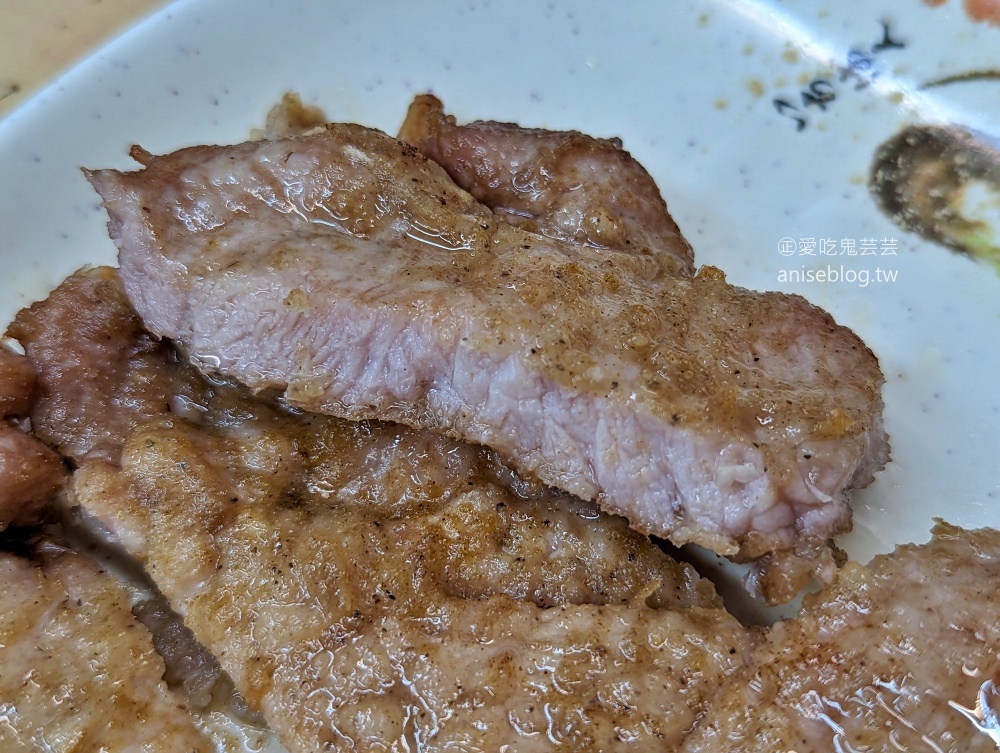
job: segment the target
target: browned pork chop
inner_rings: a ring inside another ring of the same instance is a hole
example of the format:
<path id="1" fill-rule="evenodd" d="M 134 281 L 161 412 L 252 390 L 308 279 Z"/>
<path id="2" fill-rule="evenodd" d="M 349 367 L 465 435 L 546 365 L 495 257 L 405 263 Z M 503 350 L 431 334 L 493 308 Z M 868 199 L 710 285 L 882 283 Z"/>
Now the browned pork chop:
<path id="1" fill-rule="evenodd" d="M 300 447 L 278 430 L 243 423 L 230 434 L 180 426 L 139 429 L 125 442 L 122 471 L 95 461 L 77 470 L 75 491 L 81 504 L 140 558 L 199 639 L 215 653 L 251 706 L 258 709 L 290 750 L 446 750 L 474 744 L 491 751 L 516 741 L 519 751 L 554 750 L 563 743 L 577 750 L 620 750 L 630 741 L 672 749 L 703 711 L 713 690 L 744 662 L 749 643 L 743 629 L 720 608 L 650 608 L 643 596 L 663 590 L 664 580 L 635 581 L 636 566 L 620 555 L 603 562 L 592 541 L 608 535 L 588 527 L 596 513 L 548 504 L 517 505 L 497 488 L 476 479 L 468 493 L 455 488 L 447 505 L 437 495 L 449 461 L 416 444 L 395 458 L 388 446 L 365 468 L 337 452 L 351 474 L 342 480 L 306 473 L 302 489 L 290 488 Z M 427 485 L 417 487 L 400 472 L 420 474 Z M 590 562 L 573 562 L 579 549 L 592 553 Z M 390 496 L 402 486 L 410 498 Z"/>
<path id="2" fill-rule="evenodd" d="M 29 359 L 0 343 L 0 418 L 20 417 L 27 414 L 30 409 L 35 392 L 36 376 Z"/>
<path id="3" fill-rule="evenodd" d="M 54 452 L 32 436 L 4 421 L 0 421 L 0 531 L 12 526 L 30 526 L 39 522 L 56 494 L 62 490 L 66 476 L 61 460 Z"/>
<path id="4" fill-rule="evenodd" d="M 97 458 L 117 463 L 123 438 L 140 420 L 172 412 L 184 415 L 196 412 L 210 387 L 189 368 L 168 344 L 149 335 L 126 299 L 116 270 L 104 267 L 80 272 L 66 279 L 52 296 L 20 311 L 6 333 L 21 343 L 27 355 L 39 371 L 37 397 L 30 412 L 34 434 L 76 463 Z"/>
<path id="5" fill-rule="evenodd" d="M 84 751 L 113 751 L 117 753 L 209 753 L 219 750 L 211 738 L 199 731 L 195 718 L 186 710 L 180 697 L 168 690 L 163 680 L 164 662 L 154 650 L 150 634 L 132 617 L 130 597 L 120 583 L 83 556 L 49 551 L 41 564 L 0 552 L 0 748 L 7 753 L 80 753 Z"/>
<path id="6" fill-rule="evenodd" d="M 888 454 L 881 419 L 881 375 L 875 357 L 856 336 L 800 297 L 736 289 L 710 269 L 693 278 L 675 277 L 665 256 L 646 247 L 633 251 L 577 245 L 525 231 L 499 219 L 451 182 L 442 169 L 409 147 L 360 125 L 331 125 L 318 135 L 225 147 L 196 147 L 158 158 L 136 150 L 146 169 L 131 173 L 101 171 L 89 174 L 109 212 L 127 293 L 152 333 L 177 339 L 203 371 L 235 378 L 255 390 L 278 388 L 294 406 L 354 419 L 381 417 L 490 445 L 518 470 L 626 516 L 637 529 L 747 558 L 792 548 L 809 549 L 850 526 L 848 491 L 869 482 Z"/>
<path id="7" fill-rule="evenodd" d="M 110 269 L 78 273 L 30 311 L 32 322 L 59 322 L 73 310 L 91 324 L 73 341 L 19 317 L 21 336 L 38 369 L 43 390 L 82 436 L 110 436 L 108 427 L 123 427 L 124 443 L 97 457 L 67 434 L 66 447 L 77 447 L 76 499 L 137 556 L 201 640 L 213 650 L 253 708 L 260 709 L 291 751 L 356 750 L 437 750 L 514 744 L 522 751 L 555 749 L 560 741 L 576 749 L 615 750 L 637 744 L 671 750 L 704 709 L 706 698 L 723 679 L 743 665 L 749 651 L 749 634 L 722 610 L 711 585 L 665 555 L 648 539 L 586 502 L 526 484 L 495 460 L 490 451 L 405 427 L 293 413 L 218 381 L 192 392 L 193 369 L 174 368 L 169 353 L 132 358 L 144 336 L 133 329 L 128 307 Z M 110 339 L 123 345 L 112 366 L 119 378 L 102 380 L 86 393 L 60 377 L 70 366 L 97 370 L 105 354 L 97 345 Z M 167 398 L 159 415 L 124 399 L 138 384 Z M 185 391 L 183 416 L 169 396 L 175 387 Z"/>
<path id="8" fill-rule="evenodd" d="M 486 122 L 457 126 L 453 117 L 445 116 L 441 102 L 432 95 L 419 95 L 412 104 L 398 136 L 444 167 L 452 180 L 504 219 L 526 230 L 582 245 L 660 255 L 664 269 L 685 276 L 694 273 L 693 251 L 680 232 L 650 174 L 614 139 L 596 139 L 581 133 L 526 129 L 514 124 Z"/>
<path id="9" fill-rule="evenodd" d="M 36 391 L 36 373 L 29 359 L 0 343 L 0 532 L 11 526 L 29 526 L 40 522 L 48 505 L 63 486 L 66 476 L 61 460 L 53 451 L 18 427 L 13 420 L 23 418 L 31 410 Z"/>
<path id="10" fill-rule="evenodd" d="M 1000 577 L 1000 531 L 963 531 L 940 523 L 930 544 L 900 546 L 893 554 L 876 557 L 868 567 L 849 562 L 832 585 L 806 598 L 802 616 L 775 626 L 744 674 L 730 679 L 696 732 L 682 748 L 685 753 L 742 753 L 784 751 L 823 753 L 830 751 L 927 751 L 931 753 L 995 753 L 1000 742 L 1000 606 L 995 593 Z"/>

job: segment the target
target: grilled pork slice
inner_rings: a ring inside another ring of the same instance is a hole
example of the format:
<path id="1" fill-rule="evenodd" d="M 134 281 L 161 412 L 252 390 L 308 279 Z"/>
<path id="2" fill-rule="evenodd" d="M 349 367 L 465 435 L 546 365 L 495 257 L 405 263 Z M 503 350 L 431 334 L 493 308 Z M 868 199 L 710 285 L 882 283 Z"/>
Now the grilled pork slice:
<path id="1" fill-rule="evenodd" d="M 29 359 L 0 343 L 0 532 L 11 526 L 29 526 L 40 522 L 50 502 L 62 490 L 66 476 L 61 460 L 52 450 L 19 428 L 12 419 L 22 418 L 31 410 L 36 391 L 36 373 Z"/>
<path id="2" fill-rule="evenodd" d="M 30 410 L 35 391 L 36 377 L 34 370 L 28 358 L 15 352 L 0 342 L 0 418 L 23 417 Z"/>
<path id="3" fill-rule="evenodd" d="M 52 450 L 30 435 L 5 421 L 0 420 L 0 532 L 11 526 L 29 526 L 38 523 L 44 516 L 45 511 L 63 487 L 67 477 L 61 460 Z"/>
<path id="4" fill-rule="evenodd" d="M 625 151 L 619 139 L 596 139 L 581 133 L 527 129 L 510 123 L 478 122 L 458 127 L 453 117 L 445 116 L 442 103 L 433 95 L 419 95 L 412 104 L 398 137 L 444 167 L 453 181 L 510 223 L 533 232 L 581 245 L 661 255 L 664 269 L 683 276 L 693 274 L 693 251 L 674 222 L 656 184 L 646 170 Z"/>
<path id="5" fill-rule="evenodd" d="M 66 280 L 47 298 L 20 312 L 12 326 L 39 374 L 42 397 L 33 416 L 34 431 L 52 438 L 59 450 L 78 466 L 95 459 L 119 466 L 124 438 L 140 427 L 176 422 L 207 426 L 259 418 L 295 436 L 317 477 L 303 482 L 321 491 L 349 484 L 360 501 L 371 497 L 411 499 L 429 483 L 442 503 L 455 491 L 473 491 L 480 478 L 505 504 L 475 510 L 463 508 L 469 521 L 461 525 L 494 526 L 510 539 L 504 551 L 518 550 L 501 572 L 506 588 L 545 604 L 559 598 L 586 601 L 628 598 L 661 580 L 664 587 L 647 593 L 653 605 L 714 606 L 719 604 L 711 584 L 698 578 L 690 567 L 675 564 L 646 538 L 628 529 L 623 520 L 598 513 L 594 505 L 527 484 L 499 462 L 491 451 L 395 425 L 374 423 L 358 424 L 320 416 L 292 416 L 274 403 L 252 397 L 228 384 L 206 381 L 165 342 L 155 343 L 139 325 L 114 268 L 83 269 Z M 482 558 L 498 540 L 492 535 L 477 536 L 468 528 L 450 544 L 449 558 L 461 558 L 463 579 L 480 581 L 478 594 L 488 590 L 496 562 Z M 348 478 L 351 473 L 366 474 L 385 487 L 362 488 Z M 76 337 L 67 338 L 63 324 L 73 316 L 80 324 Z M 83 390 L 76 374 L 92 375 Z M 529 532 L 549 529 L 546 535 L 532 536 Z M 555 520 L 547 513 L 562 509 Z M 546 596 L 554 588 L 561 596 Z"/>
<path id="6" fill-rule="evenodd" d="M 89 327 L 62 348 L 48 346 L 62 334 L 25 326 L 20 333 L 51 399 L 74 408 L 69 422 L 85 436 L 110 436 L 108 427 L 125 427 L 113 461 L 81 451 L 75 476 L 76 500 L 141 561 L 196 635 L 220 660 L 252 708 L 260 710 L 291 751 L 354 749 L 442 749 L 475 743 L 487 749 L 517 742 L 520 751 L 553 749 L 560 740 L 577 749 L 616 750 L 632 739 L 667 748 L 680 740 L 719 683 L 745 663 L 751 638 L 722 608 L 713 588 L 688 566 L 676 563 L 646 538 L 592 504 L 525 483 L 496 460 L 491 451 L 400 426 L 294 413 L 217 380 L 192 393 L 193 367 L 175 369 L 170 356 L 130 358 L 144 335 L 132 330 L 128 306 L 110 269 L 80 272 L 31 310 L 34 322 L 58 322 L 69 312 L 126 332 Z M 99 342 L 120 341 L 119 379 L 107 379 L 86 394 L 105 410 L 76 401 L 77 387 L 54 379 L 72 365 L 103 357 Z M 177 386 L 185 400 L 166 400 L 157 416 L 125 399 L 139 383 L 166 396 Z"/>
<path id="7" fill-rule="evenodd" d="M 37 397 L 29 413 L 34 434 L 75 463 L 94 458 L 117 464 L 123 438 L 139 421 L 173 412 L 184 416 L 196 412 L 210 387 L 182 360 L 168 344 L 149 335 L 125 297 L 116 269 L 101 267 L 81 271 L 66 279 L 49 298 L 19 311 L 6 333 L 20 342 L 38 374 Z"/>
<path id="8" fill-rule="evenodd" d="M 134 149 L 146 169 L 130 173 L 99 171 L 89 175 L 108 209 L 127 294 L 152 333 L 177 339 L 203 371 L 237 379 L 257 391 L 276 387 L 294 406 L 354 419 L 380 418 L 443 432 L 489 446 L 519 471 L 626 516 L 638 530 L 748 558 L 817 545 L 850 525 L 848 491 L 869 482 L 888 454 L 881 419 L 881 374 L 874 356 L 854 334 L 799 297 L 739 290 L 710 268 L 693 278 L 676 277 L 660 252 L 591 248 L 524 231 L 498 219 L 412 148 L 359 125 L 332 125 L 312 136 L 226 147 L 196 147 L 158 158 Z"/>
<path id="9" fill-rule="evenodd" d="M 715 688 L 744 663 L 749 641 L 744 629 L 720 608 L 650 608 L 643 597 L 664 590 L 671 568 L 654 580 L 640 579 L 627 555 L 601 560 L 601 539 L 622 555 L 626 528 L 609 537 L 595 514 L 547 503 L 522 504 L 480 480 L 464 493 L 453 482 L 442 486 L 449 460 L 419 443 L 400 458 L 384 445 L 366 468 L 335 449 L 347 471 L 345 479 L 325 478 L 334 458 L 326 458 L 323 472 L 305 473 L 298 489 L 289 482 L 304 451 L 279 430 L 243 423 L 224 433 L 187 425 L 142 428 L 126 440 L 120 470 L 96 461 L 77 470 L 75 491 L 82 506 L 142 561 L 198 638 L 216 655 L 252 708 L 259 710 L 290 751 L 415 749 L 446 750 L 473 743 L 494 751 L 517 740 L 519 750 L 617 750 L 641 744 L 674 747 L 704 710 Z M 383 462 L 394 469 L 375 481 L 364 476 Z M 653 554 L 637 545 L 633 561 Z M 396 476 L 412 472 L 424 485 Z M 335 435 L 323 439 L 332 448 L 342 440 Z M 448 505 L 435 495 L 450 490 Z M 581 549 L 589 560 L 571 562 Z"/>
<path id="10" fill-rule="evenodd" d="M 7 553 L 0 553 L 0 719 L 0 749 L 7 751 L 44 751 L 54 753 L 85 751 L 114 751 L 118 753 L 208 753 L 219 748 L 199 730 L 194 717 L 186 710 L 180 697 L 168 690 L 163 680 L 164 662 L 154 650 L 151 636 L 130 612 L 130 597 L 120 583 L 82 555 L 49 552 L 41 564 Z"/>
<path id="11" fill-rule="evenodd" d="M 924 750 L 942 753 L 995 752 L 1000 739 L 1000 604 L 994 596 L 1000 576 L 1000 531 L 964 531 L 939 523 L 929 544 L 901 546 L 893 554 L 876 557 L 868 567 L 849 562 L 832 585 L 808 597 L 799 618 L 776 625 L 744 674 L 730 680 L 683 750 L 689 753 L 716 751 L 821 753 L 827 751 Z"/>

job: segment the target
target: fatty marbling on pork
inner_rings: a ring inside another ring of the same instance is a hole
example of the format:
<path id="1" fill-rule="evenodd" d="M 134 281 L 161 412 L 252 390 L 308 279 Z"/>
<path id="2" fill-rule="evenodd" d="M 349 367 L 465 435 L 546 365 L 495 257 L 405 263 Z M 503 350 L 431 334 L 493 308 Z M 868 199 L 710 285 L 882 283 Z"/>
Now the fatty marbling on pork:
<path id="1" fill-rule="evenodd" d="M 151 333 L 176 339 L 204 372 L 233 378 L 256 390 L 278 389 L 293 406 L 352 419 L 386 419 L 488 445 L 519 472 L 623 514 L 640 531 L 707 546 L 727 555 L 785 565 L 801 554 L 810 567 L 829 538 L 850 527 L 849 490 L 869 483 L 888 455 L 881 417 L 881 374 L 874 356 L 856 336 L 800 297 L 736 289 L 712 268 L 687 277 L 686 246 L 663 207 L 658 230 L 633 235 L 634 221 L 607 198 L 611 246 L 583 242 L 572 232 L 527 231 L 478 202 L 421 153 L 378 132 L 355 125 L 329 125 L 320 134 L 227 147 L 195 147 L 159 158 L 134 149 L 145 168 L 136 172 L 96 171 L 89 175 L 108 209 L 126 291 Z"/>

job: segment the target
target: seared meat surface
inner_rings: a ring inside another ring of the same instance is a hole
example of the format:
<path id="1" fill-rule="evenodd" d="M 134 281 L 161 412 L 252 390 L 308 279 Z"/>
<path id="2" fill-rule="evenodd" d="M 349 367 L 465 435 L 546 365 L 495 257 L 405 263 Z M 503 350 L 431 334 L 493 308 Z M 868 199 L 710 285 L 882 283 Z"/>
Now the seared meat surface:
<path id="1" fill-rule="evenodd" d="M 23 355 L 17 353 L 0 342 L 0 418 L 16 417 L 26 415 L 30 408 L 35 389 L 36 375 L 29 359 Z"/>
<path id="2" fill-rule="evenodd" d="M 0 553 L 0 731 L 0 748 L 7 753 L 77 753 L 85 751 L 113 751 L 117 753 L 207 753 L 219 750 L 198 728 L 193 717 L 163 682 L 164 662 L 154 650 L 150 634 L 133 618 L 129 595 L 119 582 L 81 555 L 48 551 L 41 564 L 7 553 Z"/>
<path id="3" fill-rule="evenodd" d="M 750 560 L 774 551 L 812 551 L 850 525 L 848 490 L 869 483 L 888 455 L 881 420 L 881 374 L 874 356 L 856 336 L 800 297 L 735 289 L 715 270 L 678 278 L 668 256 L 653 248 L 592 248 L 525 231 L 499 218 L 452 183 L 442 169 L 405 145 L 361 126 L 333 125 L 312 136 L 226 147 L 197 147 L 159 158 L 135 150 L 146 169 L 131 173 L 101 171 L 90 174 L 109 211 L 127 294 L 151 332 L 176 339 L 203 371 L 233 378 L 256 390 L 278 389 L 296 406 L 352 419 L 383 418 L 488 445 L 526 477 L 534 477 L 626 516 L 638 530 Z"/>
<path id="4" fill-rule="evenodd" d="M 164 345 L 157 356 L 126 358 L 146 336 L 131 326 L 128 305 L 112 269 L 79 273 L 31 310 L 39 321 L 59 321 L 70 309 L 102 325 L 62 349 L 45 342 L 62 332 L 22 331 L 45 386 L 70 365 L 104 357 L 95 345 L 110 338 L 123 344 L 117 379 L 104 379 L 88 395 L 111 409 L 75 403 L 83 436 L 110 436 L 98 424 L 125 427 L 112 464 L 100 456 L 77 455 L 76 494 L 87 510 L 144 562 L 198 636 L 215 651 L 255 709 L 261 709 L 292 751 L 344 747 L 350 738 L 359 750 L 420 744 L 430 751 L 459 743 L 536 750 L 568 743 L 579 749 L 615 749 L 631 739 L 645 748 L 692 751 L 888 749 L 893 745 L 953 751 L 994 750 L 1000 625 L 991 589 L 1000 574 L 1000 534 L 939 527 L 931 544 L 903 547 L 865 567 L 848 563 L 831 586 L 807 598 L 801 617 L 775 625 L 758 644 L 719 609 L 715 594 L 686 567 L 671 562 L 642 537 L 586 503 L 527 486 L 484 450 L 395 426 L 296 414 L 227 384 L 203 382 Z M 123 399 L 137 383 L 166 398 L 160 411 Z"/>
<path id="5" fill-rule="evenodd" d="M 682 749 L 687 753 L 795 751 L 799 752 L 921 750 L 945 753 L 995 752 L 1000 741 L 1000 605 L 995 594 L 1000 577 L 1000 531 L 964 531 L 939 523 L 929 544 L 901 546 L 893 554 L 876 557 L 868 567 L 851 562 L 841 570 L 835 583 L 806 598 L 802 614 L 797 619 L 775 624 L 745 673 L 730 679 L 697 731 Z"/>
<path id="6" fill-rule="evenodd" d="M 35 438 L 5 421 L 0 421 L 0 531 L 12 526 L 23 526 L 32 525 L 40 521 L 46 509 L 63 486 L 66 479 L 66 475 L 61 459 L 50 449 Z"/>
<path id="7" fill-rule="evenodd" d="M 99 268 L 74 274 L 60 285 L 56 294 L 19 312 L 6 333 L 21 343 L 28 357 L 38 368 L 38 395 L 30 412 L 34 434 L 77 463 L 96 457 L 116 464 L 123 438 L 139 420 L 173 411 L 183 414 L 195 409 L 208 387 L 179 359 L 169 345 L 149 335 L 125 298 L 116 270 Z"/>
<path id="8" fill-rule="evenodd" d="M 526 230 L 578 244 L 635 253 L 654 253 L 661 257 L 663 269 L 682 276 L 694 272 L 693 253 L 671 216 L 656 184 L 643 167 L 626 152 L 618 139 L 598 139 L 576 132 L 559 132 L 523 128 L 515 124 L 486 122 L 457 126 L 454 118 L 445 116 L 441 102 L 432 95 L 419 95 L 412 104 L 398 137 L 442 166 L 456 183 L 508 222 Z"/>
<path id="9" fill-rule="evenodd" d="M 646 538 L 592 504 L 527 484 L 498 462 L 489 450 L 399 426 L 295 413 L 222 382 L 208 383 L 184 417 L 173 411 L 140 416 L 114 396 L 134 383 L 188 389 L 194 369 L 161 368 L 151 359 L 132 359 L 120 380 L 107 380 L 90 395 L 110 406 L 102 416 L 112 426 L 130 426 L 113 462 L 83 455 L 75 477 L 75 497 L 102 526 L 138 557 L 198 638 L 214 652 L 252 708 L 260 710 L 291 751 L 355 749 L 446 749 L 459 743 L 493 749 L 516 740 L 519 750 L 548 750 L 560 739 L 579 748 L 616 750 L 633 738 L 667 749 L 678 743 L 721 681 L 744 664 L 751 644 L 748 633 L 722 610 L 713 589 L 688 566 L 673 562 Z M 84 293 L 115 282 L 110 272 L 98 270 L 78 274 L 32 310 L 49 321 L 86 302 L 88 321 L 129 322 L 121 296 Z M 94 353 L 94 343 L 123 335 L 95 329 L 66 351 L 46 346 L 42 329 L 27 339 L 42 381 Z M 84 411 L 84 423 L 102 420 L 100 410 Z M 89 425 L 87 435 L 103 435 L 100 426 Z"/>
<path id="10" fill-rule="evenodd" d="M 214 651 L 252 708 L 258 709 L 291 751 L 315 751 L 353 745 L 357 750 L 406 749 L 442 750 L 474 741 L 489 750 L 518 739 L 520 750 L 550 750 L 558 739 L 583 749 L 614 750 L 637 738 L 668 748 L 679 743 L 716 687 L 743 663 L 749 645 L 743 629 L 720 608 L 651 608 L 644 603 L 645 591 L 663 590 L 660 580 L 629 590 L 628 556 L 615 560 L 627 572 L 594 572 L 610 586 L 598 592 L 584 572 L 563 574 L 564 540 L 572 541 L 573 511 L 543 506 L 518 530 L 491 525 L 490 511 L 513 503 L 481 483 L 443 506 L 409 488 L 412 498 L 352 502 L 352 483 L 305 499 L 270 481 L 284 473 L 259 465 L 259 457 L 290 463 L 296 451 L 279 436 L 256 435 L 243 425 L 240 440 L 202 434 L 189 427 L 140 429 L 125 444 L 122 471 L 94 463 L 77 471 L 75 490 L 81 503 L 141 559 L 199 639 Z M 556 547 L 551 571 L 535 560 L 533 577 L 504 580 L 510 560 L 531 558 L 533 546 L 517 546 L 528 537 Z M 450 553 L 466 540 L 478 541 L 492 558 L 475 563 L 493 576 L 485 584 Z M 419 464 L 425 473 L 442 460 L 432 457 Z M 257 462 L 239 466 L 241 455 Z"/>
<path id="11" fill-rule="evenodd" d="M 61 460 L 53 451 L 17 426 L 15 420 L 23 417 L 30 411 L 36 392 L 36 376 L 34 368 L 29 359 L 0 343 L 0 444 L 0 532 L 11 526 L 28 526 L 39 522 L 52 499 L 63 487 L 66 476 Z"/>

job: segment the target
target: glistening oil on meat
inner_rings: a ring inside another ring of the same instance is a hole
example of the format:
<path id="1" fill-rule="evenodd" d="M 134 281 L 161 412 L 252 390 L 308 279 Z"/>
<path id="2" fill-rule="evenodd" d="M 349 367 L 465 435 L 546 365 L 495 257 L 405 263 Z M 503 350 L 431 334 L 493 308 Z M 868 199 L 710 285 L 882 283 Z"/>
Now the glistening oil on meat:
<path id="1" fill-rule="evenodd" d="M 144 171 L 91 174 L 112 211 L 112 233 L 122 245 L 122 269 L 84 269 L 19 317 L 10 330 L 23 344 L 43 387 L 30 406 L 33 432 L 71 462 L 73 499 L 95 532 L 134 556 L 288 750 L 773 750 L 856 750 L 920 744 L 947 751 L 992 749 L 982 678 L 955 665 L 996 673 L 996 607 L 981 594 L 1000 560 L 1000 534 L 939 527 L 932 543 L 839 569 L 826 540 L 847 524 L 849 488 L 866 483 L 885 460 L 878 365 L 859 339 L 800 298 L 733 289 L 717 269 L 694 271 L 690 252 L 650 179 L 618 143 L 489 123 L 457 126 L 433 98 L 420 97 L 402 130 L 409 147 L 370 130 L 274 116 L 267 143 L 194 148 L 160 158 L 138 150 Z M 654 488 L 648 505 L 670 500 L 665 532 L 678 542 L 697 541 L 756 563 L 771 598 L 786 598 L 816 571 L 832 582 L 806 600 L 802 615 L 767 629 L 747 629 L 727 613 L 711 584 L 649 539 L 640 504 L 620 506 L 613 489 Z M 688 442 L 665 470 L 648 462 L 661 429 Z M 340 292 L 339 334 L 316 312 Z M 434 342 L 452 371 L 413 356 Z M 221 173 L 241 178 L 216 195 L 209 190 Z M 285 140 L 283 122 L 308 134 Z M 520 168 L 505 170 L 500 156 L 513 154 Z"/>

